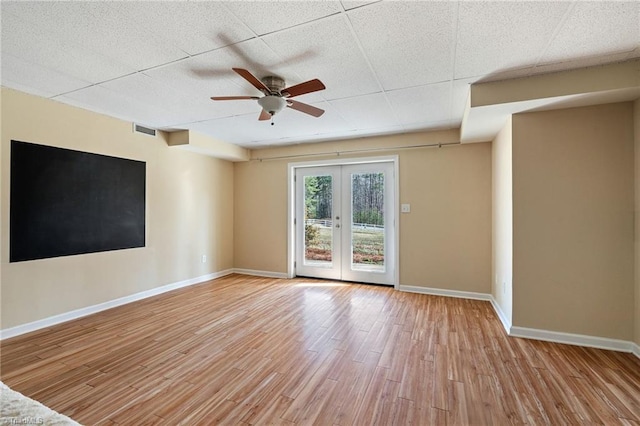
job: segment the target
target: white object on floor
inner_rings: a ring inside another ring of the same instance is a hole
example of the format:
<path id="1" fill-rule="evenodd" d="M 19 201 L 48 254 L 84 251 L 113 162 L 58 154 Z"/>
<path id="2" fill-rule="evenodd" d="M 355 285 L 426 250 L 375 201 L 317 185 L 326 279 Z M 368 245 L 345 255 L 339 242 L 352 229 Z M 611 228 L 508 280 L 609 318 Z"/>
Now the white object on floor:
<path id="1" fill-rule="evenodd" d="M 20 393 L 9 388 L 4 383 L 0 382 L 0 425 L 19 424 L 52 425 L 76 425 L 80 426 L 79 424 L 68 417 L 57 412 L 32 399 L 25 396 Z"/>

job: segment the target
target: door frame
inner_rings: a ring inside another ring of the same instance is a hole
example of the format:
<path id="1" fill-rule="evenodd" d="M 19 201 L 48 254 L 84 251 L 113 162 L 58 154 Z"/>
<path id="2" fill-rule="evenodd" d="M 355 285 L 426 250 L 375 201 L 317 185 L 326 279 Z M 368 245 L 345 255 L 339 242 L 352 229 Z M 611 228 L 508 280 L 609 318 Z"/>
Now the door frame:
<path id="1" fill-rule="evenodd" d="M 395 213 L 395 220 L 393 225 L 394 239 L 394 245 L 395 249 L 393 254 L 395 267 L 393 278 L 393 283 L 394 289 L 398 289 L 399 285 L 399 254 L 400 252 L 399 241 L 399 155 L 391 155 L 389 156 L 382 156 L 351 158 L 342 158 L 288 163 L 288 205 L 287 212 L 288 216 L 287 237 L 287 277 L 291 278 L 295 277 L 295 246 L 296 242 L 295 225 L 294 221 L 295 217 L 295 171 L 299 168 L 375 163 L 392 163 L 394 175 L 394 186 L 393 209 Z"/>

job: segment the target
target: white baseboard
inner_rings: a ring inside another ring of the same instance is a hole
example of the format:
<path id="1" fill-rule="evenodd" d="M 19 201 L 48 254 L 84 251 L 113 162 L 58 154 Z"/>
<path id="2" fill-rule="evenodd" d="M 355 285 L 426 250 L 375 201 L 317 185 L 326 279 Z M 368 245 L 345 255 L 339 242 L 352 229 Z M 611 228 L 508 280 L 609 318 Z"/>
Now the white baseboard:
<path id="1" fill-rule="evenodd" d="M 401 291 L 424 294 L 459 298 L 490 301 L 492 298 L 491 294 L 462 291 L 432 288 L 416 286 L 400 285 L 397 288 Z"/>
<path id="2" fill-rule="evenodd" d="M 235 272 L 231 269 L 216 272 L 151 289 L 113 300 L 64 313 L 21 325 L 2 330 L 0 330 L 0 340 L 2 340 L 31 332 L 72 320 L 103 311 L 112 308 L 157 295 L 180 288 L 189 286 L 225 276 Z"/>
<path id="3" fill-rule="evenodd" d="M 502 324 L 507 334 L 509 335 L 512 326 L 510 321 L 498 303 L 493 296 L 492 296 L 490 300 L 493 308 Z"/>
<path id="4" fill-rule="evenodd" d="M 518 337 L 552 342 L 580 346 L 611 350 L 625 352 L 634 352 L 633 345 L 637 346 L 633 342 L 615 339 L 584 335 L 544 330 L 513 326 L 510 329 L 509 335 L 513 337 Z"/>
<path id="5" fill-rule="evenodd" d="M 507 318 L 497 302 L 491 294 L 480 293 L 412 286 L 400 285 L 398 289 L 402 291 L 425 294 L 490 301 L 493 308 L 509 336 L 539 340 L 567 344 L 632 353 L 640 358 L 640 346 L 630 341 L 567 333 L 513 326 Z"/>
<path id="6" fill-rule="evenodd" d="M 234 268 L 232 272 L 238 274 L 256 276 L 272 278 L 278 278 L 285 279 L 289 278 L 287 273 L 276 272 L 255 270 L 238 268 Z"/>

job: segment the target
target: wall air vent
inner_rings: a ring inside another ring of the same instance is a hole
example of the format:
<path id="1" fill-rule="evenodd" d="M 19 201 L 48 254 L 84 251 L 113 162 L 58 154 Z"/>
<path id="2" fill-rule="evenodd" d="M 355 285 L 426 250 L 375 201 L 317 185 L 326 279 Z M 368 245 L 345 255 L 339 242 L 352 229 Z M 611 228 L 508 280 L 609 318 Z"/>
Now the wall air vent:
<path id="1" fill-rule="evenodd" d="M 156 135 L 156 129 L 154 129 L 147 127 L 134 123 L 133 125 L 133 129 L 134 133 L 139 133 L 155 137 Z"/>

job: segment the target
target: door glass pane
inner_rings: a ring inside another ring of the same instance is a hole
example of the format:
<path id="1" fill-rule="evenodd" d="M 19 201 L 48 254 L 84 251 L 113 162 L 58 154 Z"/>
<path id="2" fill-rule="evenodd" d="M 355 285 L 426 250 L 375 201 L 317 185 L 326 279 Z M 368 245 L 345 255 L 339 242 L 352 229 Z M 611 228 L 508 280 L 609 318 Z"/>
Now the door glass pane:
<path id="1" fill-rule="evenodd" d="M 384 238 L 385 234 L 384 229 L 385 225 L 384 214 L 384 173 L 353 173 L 351 177 L 351 193 L 352 226 L 351 233 L 351 266 L 353 270 L 362 270 L 376 272 L 385 272 Z"/>
<path id="2" fill-rule="evenodd" d="M 305 205 L 305 216 L 304 249 L 305 247 L 304 261 L 305 265 L 322 266 L 331 266 L 332 262 L 333 238 L 332 207 L 332 176 L 328 175 L 322 176 L 305 176 L 304 181 Z"/>

